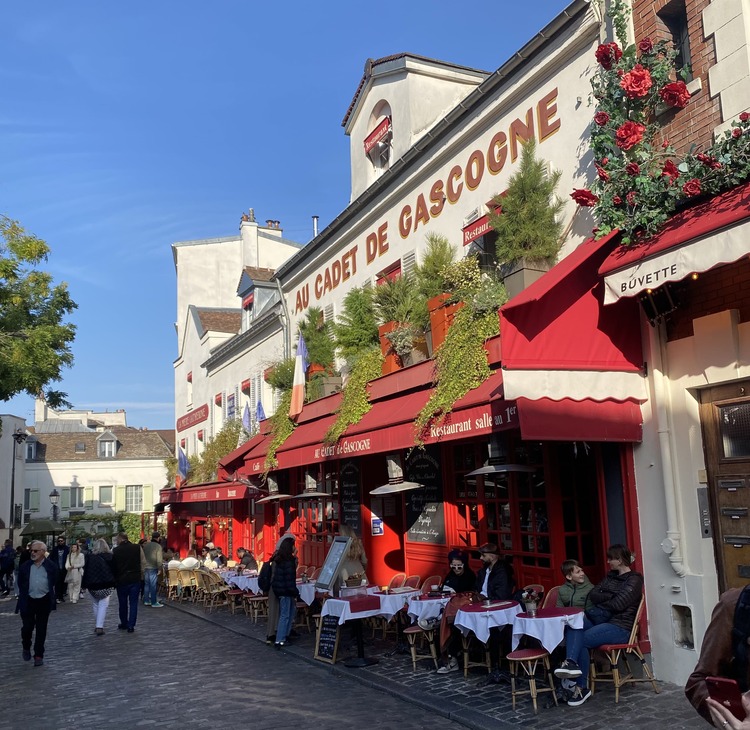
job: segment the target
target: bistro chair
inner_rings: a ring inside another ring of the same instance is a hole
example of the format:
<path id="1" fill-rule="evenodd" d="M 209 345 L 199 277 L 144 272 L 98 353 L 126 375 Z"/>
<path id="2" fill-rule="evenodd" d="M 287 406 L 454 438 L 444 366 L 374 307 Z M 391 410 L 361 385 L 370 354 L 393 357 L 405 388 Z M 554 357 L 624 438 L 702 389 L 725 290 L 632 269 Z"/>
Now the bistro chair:
<path id="1" fill-rule="evenodd" d="M 546 592 L 544 586 L 541 584 L 528 584 L 522 588 L 522 591 L 533 591 L 540 595 L 543 601 Z"/>
<path id="2" fill-rule="evenodd" d="M 590 687 L 593 695 L 597 682 L 608 682 L 613 683 L 615 690 L 615 703 L 619 703 L 620 688 L 626 684 L 638 682 L 650 682 L 656 694 L 661 692 L 640 648 L 639 631 L 640 620 L 645 606 L 645 596 L 642 596 L 638 607 L 633 626 L 628 642 L 624 644 L 605 644 L 591 650 L 592 660 L 590 666 Z M 609 663 L 609 670 L 598 673 L 593 653 L 598 651 L 606 655 Z M 634 676 L 629 660 L 634 654 L 641 664 L 642 676 L 638 677 Z M 626 674 L 622 674 L 619 667 L 620 658 L 625 662 Z"/>
<path id="3" fill-rule="evenodd" d="M 303 574 L 307 573 L 308 569 L 308 566 L 304 565 L 298 565 L 296 573 L 296 578 L 302 578 Z"/>
<path id="4" fill-rule="evenodd" d="M 231 588 L 217 575 L 210 572 L 204 572 L 203 578 L 205 587 L 208 593 L 208 609 L 210 614 L 214 607 L 228 605 L 229 601 L 228 594 Z"/>
<path id="5" fill-rule="evenodd" d="M 317 567 L 313 568 L 310 566 L 309 570 L 310 568 L 309 578 L 311 582 L 316 581 L 319 576 L 322 569 L 323 568 Z"/>
<path id="6" fill-rule="evenodd" d="M 544 594 L 544 599 L 542 604 L 542 608 L 548 608 L 546 607 L 555 608 L 560 588 L 560 586 L 553 586 L 548 592 Z"/>
<path id="7" fill-rule="evenodd" d="M 404 581 L 402 587 L 407 587 L 411 588 L 418 589 L 421 583 L 421 577 L 418 575 L 409 575 Z"/>
<path id="8" fill-rule="evenodd" d="M 254 624 L 257 624 L 259 618 L 264 618 L 268 616 L 268 605 L 269 597 L 261 594 L 255 595 L 246 593 L 243 597 L 243 605 L 247 616 L 252 620 Z"/>
<path id="9" fill-rule="evenodd" d="M 406 574 L 402 572 L 394 574 L 389 582 L 388 587 L 389 590 L 396 588 L 402 588 L 406 579 Z"/>
<path id="10" fill-rule="evenodd" d="M 175 568 L 170 568 L 167 572 L 167 600 L 178 600 L 180 596 L 180 592 L 181 584 L 179 578 L 179 569 Z"/>
<path id="11" fill-rule="evenodd" d="M 404 628 L 403 634 L 406 636 L 410 649 L 413 667 L 413 671 L 416 671 L 417 660 L 432 660 L 437 671 L 438 665 L 437 651 L 434 642 L 435 628 L 428 629 L 424 629 L 416 624 Z M 424 646 L 424 642 L 427 641 L 430 650 L 430 654 L 423 653 L 418 653 L 416 643 L 419 638 L 422 649 Z"/>
<path id="12" fill-rule="evenodd" d="M 298 628 L 305 627 L 310 634 L 311 632 L 311 618 L 310 607 L 302 600 L 296 600 L 296 612 L 294 628 Z"/>
<path id="13" fill-rule="evenodd" d="M 432 586 L 435 585 L 441 586 L 442 582 L 442 577 L 439 575 L 431 575 L 426 578 L 422 583 L 421 588 L 421 593 L 426 594 L 432 590 Z"/>
<path id="14" fill-rule="evenodd" d="M 178 569 L 179 595 L 180 602 L 187 600 L 191 602 L 194 602 L 196 598 L 196 581 L 193 574 L 195 571 L 183 569 Z"/>
<path id="15" fill-rule="evenodd" d="M 511 670 L 511 685 L 512 707 L 515 711 L 517 697 L 528 694 L 531 696 L 535 715 L 538 711 L 537 698 L 540 693 L 551 692 L 556 706 L 557 700 L 553 678 L 550 665 L 549 653 L 543 648 L 530 648 L 513 651 L 506 655 Z M 518 669 L 519 665 L 523 669 L 524 675 L 523 679 L 528 680 L 528 689 L 518 689 Z M 546 681 L 547 687 L 537 687 L 537 670 L 542 668 L 542 680 Z"/>

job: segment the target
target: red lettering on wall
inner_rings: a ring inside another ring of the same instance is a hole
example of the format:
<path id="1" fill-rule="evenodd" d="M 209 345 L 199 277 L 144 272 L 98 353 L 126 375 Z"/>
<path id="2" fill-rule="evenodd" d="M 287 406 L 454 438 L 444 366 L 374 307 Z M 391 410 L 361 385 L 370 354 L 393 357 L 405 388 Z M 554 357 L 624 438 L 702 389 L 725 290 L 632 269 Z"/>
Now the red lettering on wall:
<path id="1" fill-rule="evenodd" d="M 366 259 L 368 264 L 373 262 L 377 255 L 377 238 L 375 233 L 370 233 L 366 238 Z"/>
<path id="2" fill-rule="evenodd" d="M 462 170 L 460 166 L 454 166 L 449 173 L 447 181 L 447 195 L 448 201 L 452 204 L 456 203 L 460 198 L 463 188 L 463 183 L 459 183 L 458 186 L 454 186 L 455 181 L 460 180 L 462 174 Z"/>
<path id="3" fill-rule="evenodd" d="M 409 205 L 405 205 L 402 209 L 399 218 L 399 232 L 402 238 L 407 238 L 410 232 L 412 220 L 411 213 L 411 208 Z"/>
<path id="4" fill-rule="evenodd" d="M 505 133 L 501 131 L 493 136 L 487 151 L 487 166 L 491 174 L 495 175 L 501 173 L 507 158 L 507 138 Z"/>
<path id="5" fill-rule="evenodd" d="M 432 217 L 437 217 L 442 212 L 446 198 L 443 189 L 443 180 L 437 180 L 432 185 L 429 198 L 431 203 L 434 203 L 430 208 L 430 213 Z"/>
<path id="6" fill-rule="evenodd" d="M 556 101 L 558 93 L 557 86 L 552 91 L 545 95 L 537 104 L 537 113 L 539 137 L 540 142 L 544 140 L 556 132 L 560 127 L 561 123 L 559 119 L 553 119 L 557 112 L 557 108 Z"/>
<path id="7" fill-rule="evenodd" d="M 480 150 L 475 150 L 470 155 L 466 167 L 465 178 L 467 187 L 471 190 L 477 189 L 482 179 L 484 171 L 484 156 Z"/>
<path id="8" fill-rule="evenodd" d="M 518 156 L 518 140 L 525 142 L 534 137 L 533 109 L 529 108 L 526 113 L 526 119 L 525 123 L 519 119 L 516 119 L 511 122 L 510 129 L 511 153 L 511 161 L 515 161 Z"/>
<path id="9" fill-rule="evenodd" d="M 425 224 L 429 222 L 430 218 L 425 199 L 423 194 L 420 194 L 417 199 L 415 220 L 414 225 L 414 231 L 416 231 L 420 223 Z"/>

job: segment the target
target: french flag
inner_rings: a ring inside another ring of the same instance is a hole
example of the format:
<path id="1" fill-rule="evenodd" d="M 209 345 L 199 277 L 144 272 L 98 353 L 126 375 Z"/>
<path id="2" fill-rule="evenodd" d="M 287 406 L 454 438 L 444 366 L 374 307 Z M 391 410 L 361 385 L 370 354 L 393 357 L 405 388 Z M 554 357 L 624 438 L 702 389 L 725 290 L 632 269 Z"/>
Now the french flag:
<path id="1" fill-rule="evenodd" d="M 186 482 L 189 469 L 189 462 L 187 457 L 181 447 L 178 445 L 178 464 L 175 482 L 175 486 L 179 489 Z"/>
<path id="2" fill-rule="evenodd" d="M 289 413 L 289 418 L 294 418 L 302 412 L 304 402 L 306 374 L 308 367 L 308 354 L 305 342 L 300 332 L 296 353 L 291 403 Z"/>

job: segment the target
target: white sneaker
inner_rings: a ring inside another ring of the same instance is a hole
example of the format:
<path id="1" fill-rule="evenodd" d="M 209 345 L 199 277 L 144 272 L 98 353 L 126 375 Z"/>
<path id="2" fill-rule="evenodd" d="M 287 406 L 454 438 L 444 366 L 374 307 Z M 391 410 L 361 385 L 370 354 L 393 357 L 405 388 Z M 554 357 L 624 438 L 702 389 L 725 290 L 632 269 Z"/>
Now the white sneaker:
<path id="1" fill-rule="evenodd" d="M 586 688 L 582 689 L 581 687 L 577 686 L 574 690 L 573 695 L 570 700 L 567 701 L 568 706 L 576 707 L 581 705 L 585 703 L 592 695 L 591 689 Z"/>
<path id="2" fill-rule="evenodd" d="M 438 668 L 437 673 L 440 674 L 446 674 L 451 672 L 458 671 L 459 668 L 457 659 L 454 657 L 452 657 L 447 665 Z"/>

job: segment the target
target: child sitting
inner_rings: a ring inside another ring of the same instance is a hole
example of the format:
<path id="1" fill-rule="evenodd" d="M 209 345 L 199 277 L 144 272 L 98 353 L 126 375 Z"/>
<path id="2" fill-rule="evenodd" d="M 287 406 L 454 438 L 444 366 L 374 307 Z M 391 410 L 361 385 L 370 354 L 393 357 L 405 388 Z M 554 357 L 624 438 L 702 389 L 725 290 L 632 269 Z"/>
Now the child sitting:
<path id="1" fill-rule="evenodd" d="M 569 559 L 562 563 L 561 570 L 565 578 L 565 582 L 559 589 L 556 605 L 558 607 L 576 607 L 585 608 L 588 595 L 593 586 L 585 574 L 577 560 Z"/>

